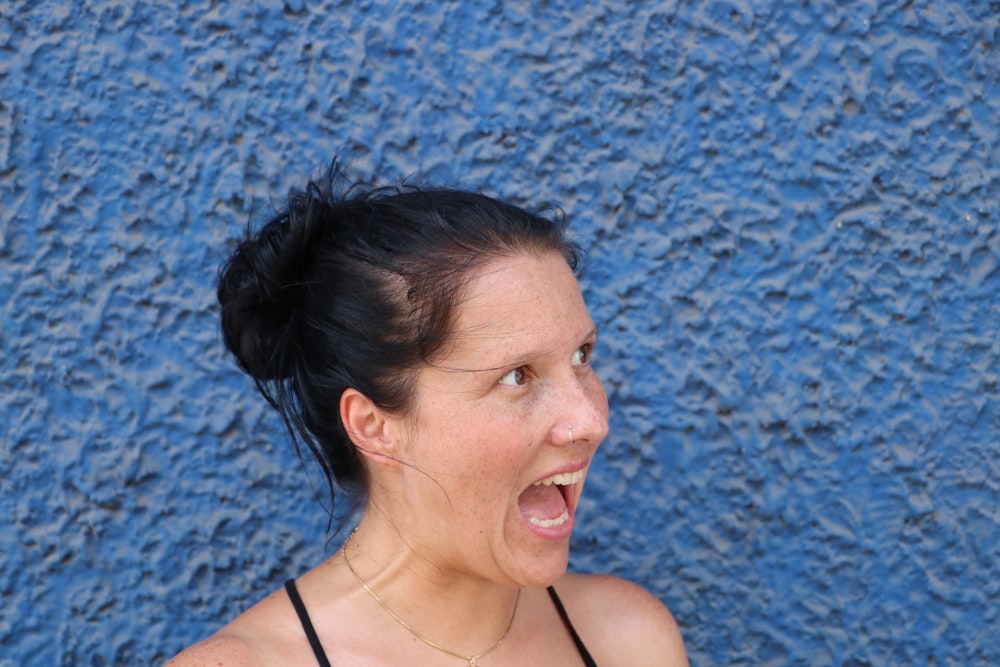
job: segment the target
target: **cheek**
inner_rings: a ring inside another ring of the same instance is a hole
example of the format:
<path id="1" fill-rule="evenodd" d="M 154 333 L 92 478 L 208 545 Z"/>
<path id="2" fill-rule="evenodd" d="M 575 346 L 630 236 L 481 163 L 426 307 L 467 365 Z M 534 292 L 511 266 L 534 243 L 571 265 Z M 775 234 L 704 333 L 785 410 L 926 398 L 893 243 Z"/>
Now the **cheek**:
<path id="1" fill-rule="evenodd" d="M 436 455 L 440 465 L 463 470 L 481 480 L 502 479 L 504 472 L 517 469 L 526 451 L 530 449 L 531 438 L 525 427 L 531 422 L 523 411 L 498 409 L 471 411 L 455 422 L 452 428 L 440 433 L 440 439 L 428 445 L 437 449 Z"/>

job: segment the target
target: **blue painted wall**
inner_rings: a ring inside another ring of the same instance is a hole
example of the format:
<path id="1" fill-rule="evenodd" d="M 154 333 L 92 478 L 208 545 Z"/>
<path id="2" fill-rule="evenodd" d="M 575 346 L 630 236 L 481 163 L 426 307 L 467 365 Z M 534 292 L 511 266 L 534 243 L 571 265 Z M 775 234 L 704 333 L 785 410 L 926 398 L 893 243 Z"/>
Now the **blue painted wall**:
<path id="1" fill-rule="evenodd" d="M 337 153 L 382 183 L 420 172 L 435 182 L 486 189 L 525 204 L 560 204 L 589 253 L 584 289 L 603 332 L 598 364 L 612 400 L 612 431 L 591 474 L 572 567 L 613 572 L 646 584 L 676 612 L 694 665 L 1000 665 L 1000 50 L 1000 3 L 974 0 L 609 2 L 207 2 L 147 3 L 14 0 L 0 8 L 0 440 L 0 662 L 4 665 L 145 664 L 165 659 L 330 552 L 320 481 L 290 454 L 278 424 L 220 348 L 213 292 L 214 273 L 255 199 L 278 197 Z"/>

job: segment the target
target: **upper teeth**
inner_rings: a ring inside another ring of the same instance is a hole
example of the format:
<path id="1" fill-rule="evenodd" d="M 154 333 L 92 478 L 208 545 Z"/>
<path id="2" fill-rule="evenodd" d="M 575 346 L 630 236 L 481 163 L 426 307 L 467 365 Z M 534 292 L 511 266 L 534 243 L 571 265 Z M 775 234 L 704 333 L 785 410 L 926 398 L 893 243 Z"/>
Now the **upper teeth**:
<path id="1" fill-rule="evenodd" d="M 579 471 L 568 473 L 560 473 L 533 483 L 536 485 L 550 485 L 554 484 L 564 486 L 573 484 L 581 480 L 583 476 L 583 470 L 577 470 Z"/>

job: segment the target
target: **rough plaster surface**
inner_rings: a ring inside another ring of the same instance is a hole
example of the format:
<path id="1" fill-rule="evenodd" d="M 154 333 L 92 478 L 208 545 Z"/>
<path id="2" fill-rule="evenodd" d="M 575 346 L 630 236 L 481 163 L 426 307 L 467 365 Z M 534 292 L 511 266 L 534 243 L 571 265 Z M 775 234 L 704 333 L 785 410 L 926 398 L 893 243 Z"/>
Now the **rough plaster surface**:
<path id="1" fill-rule="evenodd" d="M 214 271 L 256 199 L 278 196 L 338 153 L 381 183 L 419 172 L 434 182 L 482 188 L 523 203 L 561 205 L 590 254 L 583 285 L 603 334 L 597 364 L 611 394 L 613 431 L 593 465 L 571 567 L 616 573 L 648 585 L 678 617 L 694 665 L 1000 665 L 1000 174 L 1000 3 L 987 1 L 785 2 L 706 0 L 699 2 L 275 2 L 78 3 L 16 0 L 0 7 L 0 367 L 0 665 L 148 664 L 161 661 L 331 552 L 317 478 L 302 471 L 273 418 L 220 349 L 213 298 Z"/>

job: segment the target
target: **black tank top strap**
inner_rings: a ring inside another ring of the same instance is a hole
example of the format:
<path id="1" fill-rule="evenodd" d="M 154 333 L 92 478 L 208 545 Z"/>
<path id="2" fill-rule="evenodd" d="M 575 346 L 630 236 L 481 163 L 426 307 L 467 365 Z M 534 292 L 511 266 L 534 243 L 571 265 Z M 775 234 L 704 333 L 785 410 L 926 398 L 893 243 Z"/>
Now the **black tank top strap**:
<path id="1" fill-rule="evenodd" d="M 549 586 L 547 590 L 561 618 L 569 631 L 574 642 L 586 667 L 597 667 L 596 663 L 591 656 L 575 630 L 561 601 L 553 587 Z"/>
<path id="2" fill-rule="evenodd" d="M 295 585 L 294 579 L 290 579 L 285 582 L 285 589 L 294 607 L 304 631 L 320 667 L 332 667 L 326 656 L 318 636 Z"/>
<path id="3" fill-rule="evenodd" d="M 294 579 L 290 579 L 284 583 L 286 591 L 299 619 L 303 629 L 320 667 L 332 667 L 327 657 L 295 584 Z M 554 588 L 550 585 L 547 590 L 559 615 L 569 632 L 586 667 L 598 667 L 586 648 L 572 624 L 564 607 Z"/>

